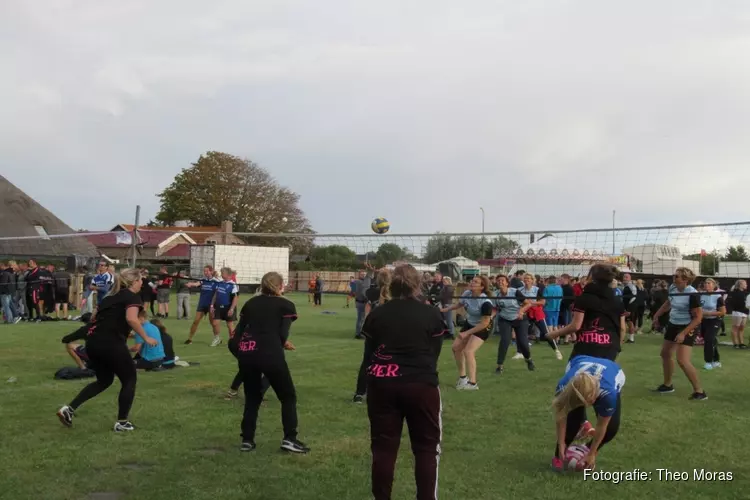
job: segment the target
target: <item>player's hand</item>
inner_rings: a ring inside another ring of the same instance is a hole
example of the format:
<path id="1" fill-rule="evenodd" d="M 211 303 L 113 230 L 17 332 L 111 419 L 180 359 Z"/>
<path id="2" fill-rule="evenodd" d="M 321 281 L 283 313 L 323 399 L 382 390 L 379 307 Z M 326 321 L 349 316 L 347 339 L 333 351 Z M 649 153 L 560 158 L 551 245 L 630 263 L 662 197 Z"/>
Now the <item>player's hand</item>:
<path id="1" fill-rule="evenodd" d="M 592 451 L 588 451 L 590 452 L 584 457 L 582 461 L 584 470 L 585 469 L 595 469 L 596 463 L 596 452 Z"/>
<path id="2" fill-rule="evenodd" d="M 525 313 L 522 313 L 520 311 L 517 317 L 518 320 L 523 320 L 525 315 Z"/>
<path id="3" fill-rule="evenodd" d="M 152 347 L 156 347 L 158 345 L 158 341 L 156 339 L 149 337 L 145 339 L 145 341 L 148 345 Z"/>
<path id="4" fill-rule="evenodd" d="M 675 339 L 675 343 L 681 344 L 684 343 L 685 339 L 687 334 L 686 331 L 682 331 L 681 333 L 677 335 Z"/>
<path id="5" fill-rule="evenodd" d="M 228 316 L 233 316 L 234 312 L 234 308 L 230 308 L 228 311 Z"/>
<path id="6" fill-rule="evenodd" d="M 652 318 L 652 331 L 654 331 L 658 329 L 660 325 L 659 324 L 658 318 L 654 318 L 653 320 Z"/>
<path id="7" fill-rule="evenodd" d="M 283 346 L 285 350 L 294 351 L 296 350 L 296 347 L 291 343 L 292 342 L 287 340 Z"/>

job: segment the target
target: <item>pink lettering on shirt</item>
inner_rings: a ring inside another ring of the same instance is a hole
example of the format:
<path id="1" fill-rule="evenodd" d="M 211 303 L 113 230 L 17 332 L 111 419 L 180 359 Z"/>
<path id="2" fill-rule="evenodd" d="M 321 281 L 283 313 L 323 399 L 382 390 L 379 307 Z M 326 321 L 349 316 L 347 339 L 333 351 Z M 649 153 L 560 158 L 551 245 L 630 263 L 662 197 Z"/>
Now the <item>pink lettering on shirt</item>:
<path id="1" fill-rule="evenodd" d="M 374 356 L 381 360 L 388 361 L 392 359 L 392 356 L 383 354 L 382 352 L 385 348 L 384 344 L 378 347 L 374 353 Z"/>
<path id="2" fill-rule="evenodd" d="M 577 335 L 577 341 L 579 342 L 603 345 L 607 345 L 611 344 L 611 335 L 608 333 L 603 333 L 605 329 L 599 326 L 599 318 L 596 318 L 592 323 L 590 329 L 586 330 L 581 330 Z"/>
<path id="3" fill-rule="evenodd" d="M 256 341 L 241 341 L 239 344 L 239 350 L 243 352 L 254 351 L 256 350 Z"/>
<path id="4" fill-rule="evenodd" d="M 391 378 L 400 376 L 399 371 L 401 367 L 397 364 L 382 364 L 372 363 L 368 368 L 368 375 L 373 376 L 377 378 Z"/>

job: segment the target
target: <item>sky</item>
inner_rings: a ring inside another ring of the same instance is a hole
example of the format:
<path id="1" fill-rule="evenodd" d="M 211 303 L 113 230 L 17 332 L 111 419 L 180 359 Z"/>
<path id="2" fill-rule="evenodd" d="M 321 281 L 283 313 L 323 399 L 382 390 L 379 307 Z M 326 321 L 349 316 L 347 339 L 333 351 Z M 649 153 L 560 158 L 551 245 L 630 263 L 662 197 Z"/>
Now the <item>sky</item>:
<path id="1" fill-rule="evenodd" d="M 734 193 L 750 184 L 750 14 L 750 1 L 707 0 L 603 2 L 594 0 L 381 1 L 377 2 L 307 1 L 89 0 L 8 0 L 0 3 L 0 172 L 74 228 L 105 229 L 133 219 L 136 205 L 142 205 L 142 219 L 151 219 L 158 211 L 157 193 L 204 151 L 217 150 L 252 159 L 301 196 L 301 207 L 319 233 L 366 233 L 372 217 L 388 217 L 394 233 L 481 232 L 484 207 L 486 232 L 610 227 L 615 209 L 617 227 L 749 220 L 746 199 Z"/>

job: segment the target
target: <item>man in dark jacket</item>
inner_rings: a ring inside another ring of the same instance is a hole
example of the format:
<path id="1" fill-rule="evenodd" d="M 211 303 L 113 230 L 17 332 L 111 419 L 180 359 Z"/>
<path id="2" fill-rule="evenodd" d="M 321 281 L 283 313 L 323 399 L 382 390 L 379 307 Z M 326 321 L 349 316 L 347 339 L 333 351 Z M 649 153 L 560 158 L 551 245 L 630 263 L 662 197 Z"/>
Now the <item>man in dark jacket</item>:
<path id="1" fill-rule="evenodd" d="M 4 263 L 0 263 L 0 308 L 4 317 L 4 322 L 8 324 L 12 323 L 14 324 L 20 322 L 20 316 L 15 318 L 11 304 L 15 291 L 15 273 Z"/>

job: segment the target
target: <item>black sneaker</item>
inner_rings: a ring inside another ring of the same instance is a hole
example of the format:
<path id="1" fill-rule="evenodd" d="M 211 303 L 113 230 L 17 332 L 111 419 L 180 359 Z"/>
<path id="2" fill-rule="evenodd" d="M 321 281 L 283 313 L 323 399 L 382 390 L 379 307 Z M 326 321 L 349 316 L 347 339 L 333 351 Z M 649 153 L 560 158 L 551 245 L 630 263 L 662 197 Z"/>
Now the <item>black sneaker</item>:
<path id="1" fill-rule="evenodd" d="M 355 394 L 352 400 L 352 403 L 358 404 L 362 404 L 364 401 L 364 396 L 359 394 Z"/>
<path id="2" fill-rule="evenodd" d="M 499 375 L 503 374 L 504 370 L 504 367 L 502 366 L 498 366 L 495 371 L 496 376 L 497 375 Z"/>
<path id="3" fill-rule="evenodd" d="M 535 366 L 534 362 L 530 359 L 528 360 L 527 361 L 527 367 L 529 371 L 535 371 Z"/>
<path id="4" fill-rule="evenodd" d="M 663 384 L 662 384 L 654 391 L 663 394 L 669 393 L 673 393 L 674 389 L 673 385 L 667 386 Z"/>
<path id="5" fill-rule="evenodd" d="M 184 343 L 184 345 L 190 345 L 194 342 L 190 339 L 187 339 Z"/>
<path id="6" fill-rule="evenodd" d="M 74 410 L 70 407 L 66 405 L 58 410 L 57 415 L 61 423 L 67 427 L 72 427 L 72 422 L 74 415 Z"/>
<path id="7" fill-rule="evenodd" d="M 738 348 L 742 350 L 747 349 L 747 345 L 743 344 L 739 344 L 738 347 Z"/>
<path id="8" fill-rule="evenodd" d="M 696 392 L 692 394 L 689 398 L 689 400 L 694 401 L 701 401 L 709 399 L 705 391 L 700 393 Z"/>
<path id="9" fill-rule="evenodd" d="M 292 453 L 305 454 L 309 452 L 310 448 L 300 441 L 296 439 L 284 439 L 281 443 L 281 449 Z"/>
<path id="10" fill-rule="evenodd" d="M 250 452 L 255 450 L 257 445 L 253 442 L 242 442 L 240 449 L 241 452 Z"/>
<path id="11" fill-rule="evenodd" d="M 360 340 L 363 339 L 363 336 L 359 335 L 355 335 L 354 339 Z"/>

